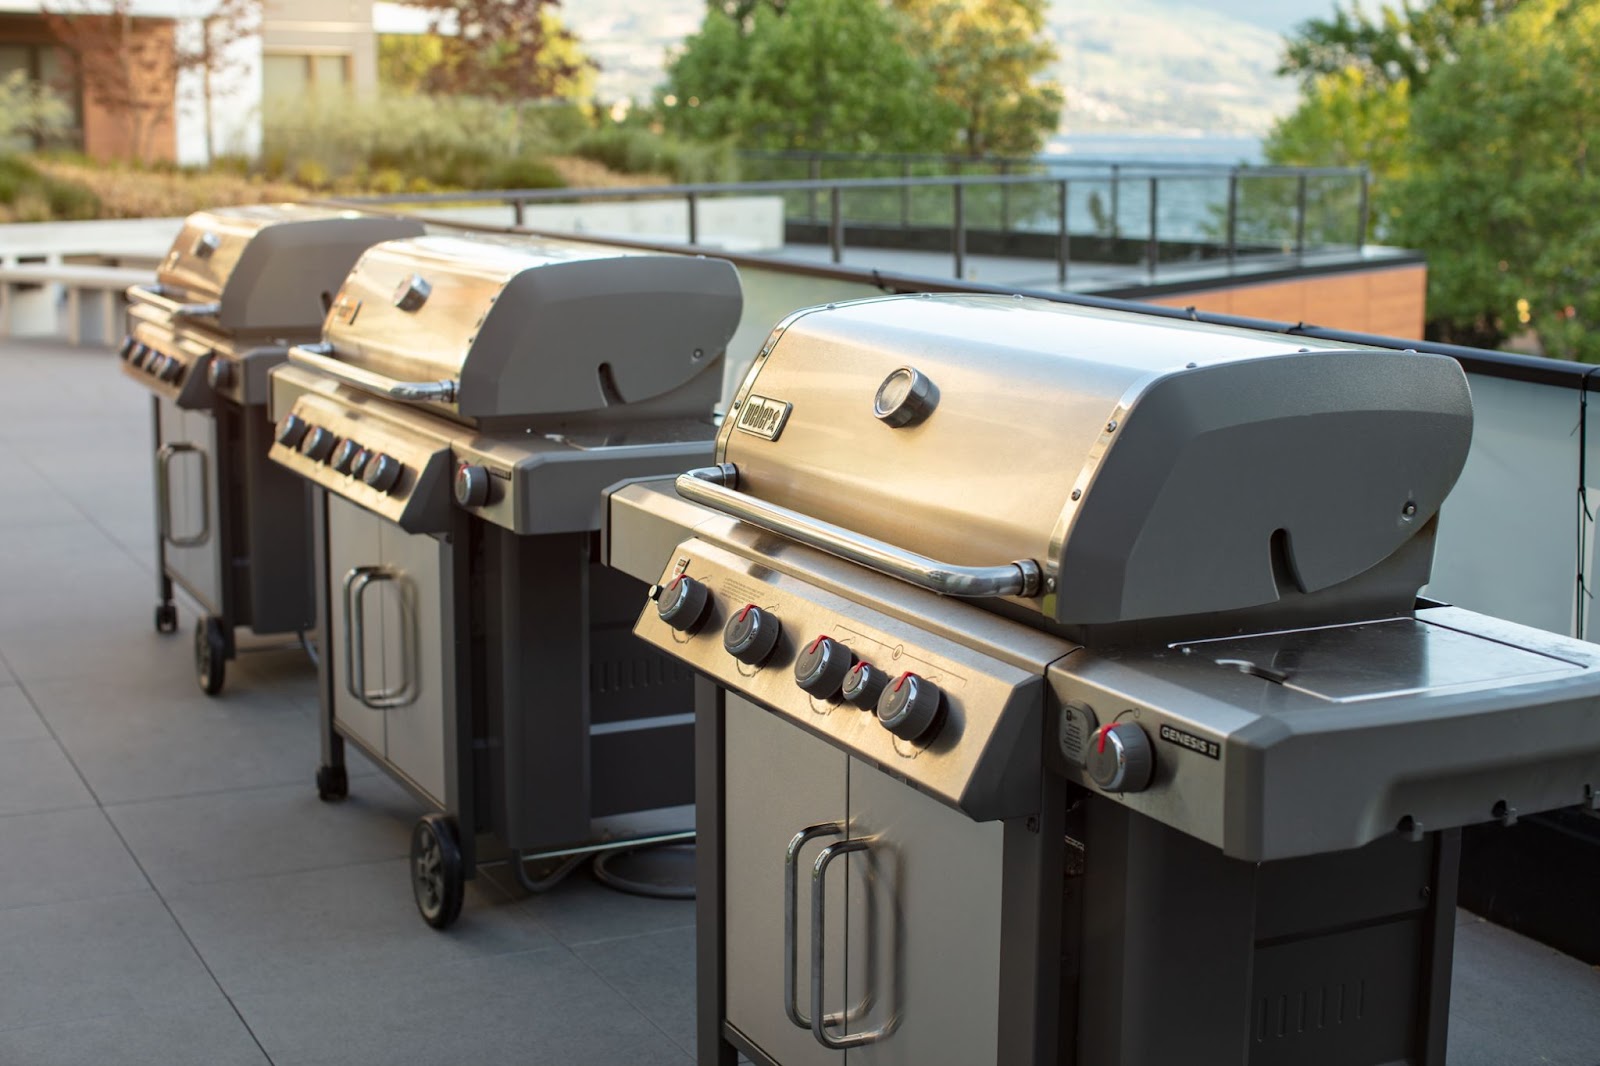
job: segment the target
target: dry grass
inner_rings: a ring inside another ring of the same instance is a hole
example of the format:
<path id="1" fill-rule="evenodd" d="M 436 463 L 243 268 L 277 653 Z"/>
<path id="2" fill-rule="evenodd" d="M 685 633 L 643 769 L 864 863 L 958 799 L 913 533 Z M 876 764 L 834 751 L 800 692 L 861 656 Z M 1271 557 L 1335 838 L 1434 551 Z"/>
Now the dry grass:
<path id="1" fill-rule="evenodd" d="M 307 199 L 316 195 L 310 190 L 294 184 L 223 172 L 174 172 L 139 170 L 116 164 L 90 164 L 40 158 L 33 163 L 39 171 L 58 180 L 74 182 L 89 188 L 101 201 L 101 218 L 180 217 L 201 209 L 223 205 Z"/>
<path id="2" fill-rule="evenodd" d="M 551 156 L 544 160 L 562 179 L 569 188 L 609 188 L 668 184 L 671 180 L 668 176 L 659 174 L 632 174 L 615 172 L 601 163 L 575 156 Z"/>

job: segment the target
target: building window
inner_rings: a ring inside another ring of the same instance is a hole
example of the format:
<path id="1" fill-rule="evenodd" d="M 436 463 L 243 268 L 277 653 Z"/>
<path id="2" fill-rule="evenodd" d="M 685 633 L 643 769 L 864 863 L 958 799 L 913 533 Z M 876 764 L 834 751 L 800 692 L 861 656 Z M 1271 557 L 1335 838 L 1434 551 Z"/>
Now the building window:
<path id="1" fill-rule="evenodd" d="M 348 53 L 314 53 L 310 54 L 268 53 L 263 56 L 263 98 L 267 100 L 290 98 L 314 92 L 326 92 L 348 90 L 352 82 L 351 57 Z"/>
<path id="2" fill-rule="evenodd" d="M 35 143 L 23 147 L 36 148 L 48 146 L 82 148 L 82 94 L 59 48 L 47 44 L 0 41 L 0 80 L 17 71 L 21 71 L 32 81 L 49 87 L 68 105 L 70 116 L 67 127 L 49 138 L 49 144 Z"/>

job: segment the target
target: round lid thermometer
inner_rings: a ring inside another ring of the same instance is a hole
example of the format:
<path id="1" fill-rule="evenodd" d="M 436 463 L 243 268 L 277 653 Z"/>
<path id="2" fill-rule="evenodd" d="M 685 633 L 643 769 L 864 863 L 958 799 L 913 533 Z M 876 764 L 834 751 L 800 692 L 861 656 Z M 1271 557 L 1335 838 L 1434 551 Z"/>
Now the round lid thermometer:
<path id="1" fill-rule="evenodd" d="M 874 415 L 890 427 L 899 428 L 916 424 L 924 420 L 933 411 L 939 400 L 939 391 L 932 381 L 912 367 L 903 366 L 890 373 L 879 386 L 874 401 Z"/>

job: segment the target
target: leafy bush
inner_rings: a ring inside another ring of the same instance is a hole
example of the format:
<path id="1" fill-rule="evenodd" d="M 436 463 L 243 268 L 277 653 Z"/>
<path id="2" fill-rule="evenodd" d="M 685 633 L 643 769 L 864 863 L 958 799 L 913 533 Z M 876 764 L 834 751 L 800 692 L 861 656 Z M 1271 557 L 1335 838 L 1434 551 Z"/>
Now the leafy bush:
<path id="1" fill-rule="evenodd" d="M 30 79 L 23 70 L 15 70 L 0 79 L 0 151 L 11 143 L 25 140 L 46 139 L 53 133 L 67 126 L 71 119 L 71 111 L 65 102 L 50 88 Z"/>
<path id="2" fill-rule="evenodd" d="M 587 124 L 574 108 L 558 106 L 513 108 L 482 100 L 388 93 L 374 98 L 326 97 L 269 105 L 263 117 L 262 171 L 271 177 L 287 176 L 312 188 L 351 188 L 354 192 L 375 181 L 385 192 L 418 186 L 469 189 L 558 187 L 564 183 L 539 157 L 553 142 L 552 130 Z"/>
<path id="3" fill-rule="evenodd" d="M 0 155 L 0 222 L 16 221 L 21 222 L 90 219 L 99 217 L 100 201 L 90 189 L 74 181 L 59 179 L 43 173 L 27 162 L 14 156 Z"/>
<path id="4" fill-rule="evenodd" d="M 571 154 L 603 164 L 613 170 L 631 174 L 666 174 L 679 183 L 699 183 L 737 180 L 738 166 L 732 148 L 726 143 L 692 143 L 666 138 L 642 127 L 617 125 L 592 130 L 569 143 L 566 150 Z"/>

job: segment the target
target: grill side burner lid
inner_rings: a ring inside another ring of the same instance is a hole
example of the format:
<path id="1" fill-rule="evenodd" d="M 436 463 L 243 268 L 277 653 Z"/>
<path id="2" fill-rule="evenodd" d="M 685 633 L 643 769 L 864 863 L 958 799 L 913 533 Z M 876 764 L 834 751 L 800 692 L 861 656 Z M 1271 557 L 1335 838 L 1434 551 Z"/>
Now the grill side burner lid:
<path id="1" fill-rule="evenodd" d="M 500 239 L 431 236 L 381 244 L 367 251 L 343 284 L 324 324 L 325 354 L 295 350 L 291 359 L 393 398 L 432 401 L 464 419 L 553 419 L 564 424 L 638 419 L 707 418 L 719 392 L 721 356 L 741 317 L 742 295 L 736 270 L 726 261 L 695 256 L 631 252 L 573 241 L 526 237 Z"/>
<path id="2" fill-rule="evenodd" d="M 161 304 L 180 317 L 213 317 L 217 325 L 231 331 L 288 331 L 301 333 L 315 329 L 326 313 L 325 296 L 330 299 L 361 252 L 374 243 L 423 233 L 420 222 L 296 204 L 262 204 L 214 209 L 190 214 L 157 271 L 157 289 L 135 291 L 134 298 Z"/>
<path id="3" fill-rule="evenodd" d="M 1013 597 L 1056 624 L 1097 625 L 1236 611 L 1327 592 L 1408 609 L 1431 558 L 1432 520 L 1464 465 L 1471 434 L 1471 405 L 1463 371 L 1449 358 L 1383 349 L 1352 349 L 1299 337 L 1009 297 L 913 296 L 858 301 L 799 312 L 777 327 L 738 393 L 718 441 L 718 467 L 679 480 L 681 494 L 777 532 L 950 595 Z"/>

